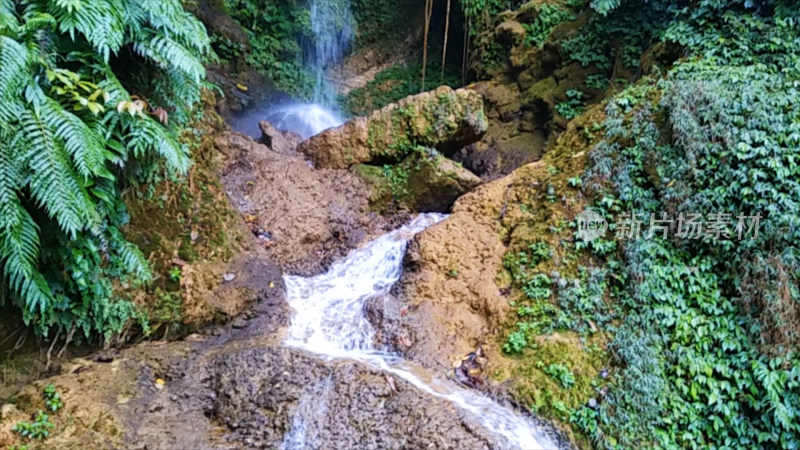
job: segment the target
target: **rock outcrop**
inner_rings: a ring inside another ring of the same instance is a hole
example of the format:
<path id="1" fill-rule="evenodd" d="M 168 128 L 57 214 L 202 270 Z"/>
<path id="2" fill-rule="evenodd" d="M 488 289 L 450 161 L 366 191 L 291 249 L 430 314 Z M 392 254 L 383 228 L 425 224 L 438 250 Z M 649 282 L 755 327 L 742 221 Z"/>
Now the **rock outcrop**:
<path id="1" fill-rule="evenodd" d="M 286 348 L 253 349 L 224 355 L 209 365 L 213 395 L 212 417 L 232 431 L 228 439 L 251 448 L 354 448 L 365 449 L 404 448 L 509 448 L 510 444 L 489 432 L 472 417 L 457 409 L 447 401 L 417 390 L 409 383 L 359 362 L 346 360 L 328 363 L 301 350 Z"/>
<path id="2" fill-rule="evenodd" d="M 354 360 L 327 361 L 300 349 L 280 347 L 280 333 L 290 313 L 283 297 L 283 286 L 279 275 L 269 297 L 260 306 L 259 315 L 241 327 L 215 336 L 191 335 L 186 341 L 145 343 L 109 354 L 101 362 L 96 358 L 76 358 L 66 363 L 59 375 L 26 387 L 15 396 L 16 404 L 0 405 L 0 445 L 4 448 L 25 443 L 12 429 L 17 422 L 30 419 L 30 412 L 45 408 L 41 393 L 44 386 L 53 383 L 62 397 L 65 408 L 51 416 L 56 425 L 50 438 L 36 445 L 41 449 L 125 448 L 170 449 L 277 448 L 353 448 L 364 449 L 407 448 L 478 449 L 491 448 L 513 448 L 511 443 L 489 430 L 472 415 L 396 376 Z"/>
<path id="3" fill-rule="evenodd" d="M 297 150 L 307 155 L 317 168 L 330 168 L 343 169 L 361 163 L 383 164 L 402 161 L 416 146 L 431 147 L 449 155 L 467 145 L 480 139 L 489 127 L 483 108 L 483 100 L 477 92 L 466 89 L 453 90 L 445 86 L 432 91 L 409 97 L 375 112 L 368 116 L 354 119 L 339 127 L 328 130 L 301 143 Z"/>
<path id="4" fill-rule="evenodd" d="M 282 131 L 277 129 L 269 122 L 264 120 L 259 122 L 259 127 L 262 132 L 262 139 L 259 141 L 267 146 L 274 152 L 286 155 L 296 155 L 296 149 L 303 139 L 299 134 L 288 131 Z"/>
<path id="5" fill-rule="evenodd" d="M 380 211 L 392 206 L 402 209 L 421 212 L 447 212 L 457 198 L 473 189 L 482 183 L 481 179 L 455 162 L 446 158 L 433 149 L 419 149 L 408 156 L 397 165 L 381 167 L 368 165 L 353 166 L 352 171 L 373 188 L 373 193 L 369 201 L 373 208 Z"/>

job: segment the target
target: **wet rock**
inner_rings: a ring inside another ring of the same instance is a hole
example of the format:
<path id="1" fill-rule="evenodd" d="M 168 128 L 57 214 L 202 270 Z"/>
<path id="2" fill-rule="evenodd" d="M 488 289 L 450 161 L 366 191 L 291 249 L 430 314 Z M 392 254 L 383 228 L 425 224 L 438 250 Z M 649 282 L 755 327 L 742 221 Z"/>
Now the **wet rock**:
<path id="1" fill-rule="evenodd" d="M 466 147 L 452 157 L 463 164 L 469 170 L 485 179 L 495 179 L 497 175 L 509 173 L 519 166 L 539 159 L 546 147 L 547 135 L 546 122 L 551 114 L 547 104 L 531 106 L 526 105 L 517 83 L 510 81 L 493 81 L 477 83 L 473 88 L 484 96 L 486 113 L 490 123 L 488 131 L 481 140 Z"/>
<path id="2" fill-rule="evenodd" d="M 482 97 L 476 92 L 466 89 L 453 90 L 445 86 L 432 91 L 412 96 L 374 112 L 370 116 L 356 118 L 337 128 L 328 130 L 301 143 L 297 150 L 307 155 L 317 168 L 347 168 L 358 163 L 373 163 L 380 164 L 402 161 L 417 145 L 435 148 L 446 155 L 453 153 L 464 146 L 479 140 L 487 130 L 488 122 L 484 113 Z"/>
<path id="3" fill-rule="evenodd" d="M 495 33 L 500 41 L 506 43 L 514 45 L 524 42 L 527 33 L 523 25 L 515 20 L 507 20 L 498 25 L 495 31 Z"/>
<path id="4" fill-rule="evenodd" d="M 416 169 L 409 178 L 407 185 L 406 203 L 411 210 L 423 212 L 446 212 L 457 198 L 481 184 L 482 180 L 474 174 L 453 161 L 438 155 L 432 157 L 424 156 L 411 156 L 403 163 L 410 169 Z"/>
<path id="5" fill-rule="evenodd" d="M 459 382 L 467 387 L 475 389 L 483 387 L 485 383 L 482 375 L 486 359 L 481 356 L 482 351 L 480 348 L 475 352 L 471 353 L 464 357 L 454 369 L 455 379 Z"/>
<path id="6" fill-rule="evenodd" d="M 248 322 L 245 318 L 241 317 L 233 321 L 231 326 L 236 329 L 242 329 L 246 327 L 248 323 Z"/>
<path id="7" fill-rule="evenodd" d="M 245 311 L 257 302 L 276 297 L 276 293 L 266 287 L 270 281 L 280 277 L 280 268 L 266 259 L 264 255 L 257 252 L 239 253 L 225 264 L 200 263 L 183 268 L 181 281 L 183 290 L 181 310 L 184 323 L 190 326 L 195 327 L 205 324 L 229 320 Z"/>
<path id="8" fill-rule="evenodd" d="M 288 131 L 281 131 L 277 129 L 268 121 L 259 121 L 259 127 L 263 134 L 260 142 L 266 145 L 274 152 L 287 155 L 295 155 L 297 146 L 301 143 L 303 139 L 299 134 Z"/>
<path id="9" fill-rule="evenodd" d="M 453 207 L 450 218 L 425 230 L 412 240 L 404 260 L 403 276 L 393 291 L 396 300 L 375 305 L 384 308 L 381 313 L 373 312 L 370 318 L 381 318 L 380 322 L 372 322 L 381 332 L 386 343 L 398 342 L 401 337 L 407 337 L 411 344 L 407 348 L 393 347 L 411 359 L 435 370 L 452 370 L 452 358 L 470 353 L 506 319 L 509 310 L 508 301 L 502 297 L 494 281 L 501 268 L 505 247 L 498 231 L 497 217 L 502 206 L 478 204 L 477 200 L 485 198 L 488 188 L 503 201 L 507 185 L 494 182 L 480 187 L 459 199 Z M 493 215 L 484 221 L 477 211 Z M 469 212 L 473 208 L 478 208 L 475 214 Z"/>
<path id="10" fill-rule="evenodd" d="M 378 211 L 391 205 L 417 212 L 446 212 L 457 198 L 473 189 L 482 183 L 481 179 L 457 163 L 443 156 L 435 150 L 429 149 L 414 152 L 399 164 L 387 171 L 381 167 L 362 165 L 354 166 L 353 171 L 374 188 L 370 202 Z"/>
<path id="11" fill-rule="evenodd" d="M 212 418 L 227 425 L 231 433 L 228 439 L 251 446 L 279 447 L 283 444 L 291 448 L 349 448 L 370 449 L 393 448 L 505 448 L 509 444 L 493 436 L 472 418 L 454 408 L 447 401 L 422 393 L 404 381 L 354 361 L 340 361 L 327 364 L 315 357 L 299 350 L 284 348 L 271 348 L 263 350 L 249 350 L 222 356 L 210 363 L 214 373 L 210 385 L 214 391 L 224 393 L 215 399 L 212 410 Z"/>

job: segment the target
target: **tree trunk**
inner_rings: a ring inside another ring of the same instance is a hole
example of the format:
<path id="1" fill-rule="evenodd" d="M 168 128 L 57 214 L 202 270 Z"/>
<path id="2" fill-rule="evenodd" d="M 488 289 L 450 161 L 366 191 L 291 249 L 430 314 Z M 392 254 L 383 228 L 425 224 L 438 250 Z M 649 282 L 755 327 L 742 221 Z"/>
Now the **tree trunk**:
<path id="1" fill-rule="evenodd" d="M 444 76 L 446 61 L 448 43 L 449 29 L 450 20 L 451 4 L 451 0 L 447 0 L 446 16 L 445 23 L 444 39 L 442 59 L 442 63 L 440 79 L 440 84 L 444 84 Z"/>
<path id="2" fill-rule="evenodd" d="M 464 35 L 462 55 L 462 85 L 466 85 L 466 74 L 468 63 L 469 51 L 469 47 L 471 35 L 470 33 L 471 23 L 471 18 L 468 18 L 466 24 L 464 28 Z"/>
<path id="3" fill-rule="evenodd" d="M 425 11 L 424 34 L 424 40 L 422 72 L 421 92 L 425 92 L 425 78 L 427 67 L 428 39 L 431 18 L 432 14 L 433 6 L 433 0 L 426 0 Z"/>

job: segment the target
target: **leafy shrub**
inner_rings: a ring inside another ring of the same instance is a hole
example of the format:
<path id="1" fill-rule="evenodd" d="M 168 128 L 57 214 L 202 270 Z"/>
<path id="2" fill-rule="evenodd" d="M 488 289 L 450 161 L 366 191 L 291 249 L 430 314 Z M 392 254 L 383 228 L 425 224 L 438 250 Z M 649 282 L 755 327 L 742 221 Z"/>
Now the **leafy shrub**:
<path id="1" fill-rule="evenodd" d="M 52 431 L 55 426 L 51 420 L 50 416 L 40 409 L 35 415 L 32 422 L 21 421 L 13 427 L 13 431 L 17 432 L 23 437 L 34 439 L 43 440 L 50 436 Z M 55 413 L 64 406 L 60 396 L 57 392 L 55 385 L 49 384 L 43 390 L 43 397 L 48 408 Z"/>
<path id="2" fill-rule="evenodd" d="M 43 440 L 49 437 L 55 425 L 52 422 L 49 415 L 40 410 L 35 416 L 33 422 L 27 422 L 23 421 L 18 423 L 13 427 L 13 431 L 17 432 L 23 437 L 34 439 Z"/>
<path id="3" fill-rule="evenodd" d="M 311 17 L 306 1 L 298 0 L 276 1 L 240 0 L 225 0 L 232 17 L 243 27 L 250 41 L 251 50 L 245 57 L 248 64 L 275 82 L 277 86 L 289 93 L 301 97 L 309 97 L 313 92 L 315 80 L 313 75 L 304 66 L 304 54 L 300 43 L 304 40 L 312 40 Z"/>
<path id="4" fill-rule="evenodd" d="M 552 378 L 559 382 L 565 389 L 571 388 L 575 383 L 575 377 L 568 367 L 562 364 L 552 363 L 544 369 L 544 372 Z"/>
<path id="5" fill-rule="evenodd" d="M 800 144 L 798 72 L 797 29 L 798 11 L 778 1 L 769 15 L 752 14 L 746 5 L 731 1 L 725 14 L 718 15 L 718 5 L 704 2 L 692 11 L 677 10 L 666 35 L 679 39 L 699 57 L 674 68 L 667 79 L 629 88 L 608 104 L 607 137 L 594 151 L 591 175 L 600 191 L 613 191 L 625 210 L 654 214 L 659 212 L 743 215 L 764 217 L 758 239 L 739 240 L 733 237 L 686 239 L 640 239 L 626 242 L 623 263 L 614 270 L 625 283 L 616 298 L 627 309 L 612 344 L 623 370 L 610 395 L 596 414 L 584 408 L 574 413 L 573 420 L 605 447 L 652 445 L 662 447 L 794 447 L 800 444 L 800 380 L 797 325 L 794 317 L 798 297 L 798 217 L 795 211 L 800 198 L 795 153 Z M 741 26 L 735 32 L 726 26 L 735 16 Z"/>
<path id="6" fill-rule="evenodd" d="M 545 3 L 537 7 L 538 14 L 532 23 L 524 23 L 523 26 L 527 33 L 525 41 L 525 45 L 536 47 L 541 46 L 546 40 L 554 28 L 560 24 L 573 19 L 573 15 L 568 11 L 562 7 Z"/>
<path id="7" fill-rule="evenodd" d="M 43 396 L 45 400 L 46 405 L 52 412 L 56 412 L 64 406 L 62 399 L 58 393 L 54 384 L 49 384 L 44 388 L 43 392 Z"/>
<path id="8" fill-rule="evenodd" d="M 590 89 L 603 91 L 603 90 L 607 89 L 609 83 L 607 77 L 601 74 L 594 74 L 588 76 L 585 82 L 586 86 Z"/>
<path id="9" fill-rule="evenodd" d="M 583 104 L 581 100 L 584 94 L 580 91 L 571 89 L 566 92 L 567 100 L 556 105 L 556 111 L 566 119 L 571 120 L 581 114 L 583 110 Z"/>
<path id="10" fill-rule="evenodd" d="M 124 239 L 120 230 L 128 220 L 120 195 L 126 184 L 151 177 L 163 164 L 171 174 L 185 174 L 190 164 L 189 152 L 174 137 L 199 97 L 205 74 L 203 63 L 211 50 L 204 27 L 175 0 L 157 2 L 125 0 L 30 2 L 21 3 L 2 0 L 0 4 L 0 261 L 11 304 L 21 309 L 26 323 L 34 325 L 36 332 L 47 335 L 49 330 L 82 330 L 87 338 L 95 334 L 107 336 L 120 329 L 133 313 L 132 303 L 112 300 L 112 278 L 144 282 L 150 279 L 148 264 L 137 248 Z"/>

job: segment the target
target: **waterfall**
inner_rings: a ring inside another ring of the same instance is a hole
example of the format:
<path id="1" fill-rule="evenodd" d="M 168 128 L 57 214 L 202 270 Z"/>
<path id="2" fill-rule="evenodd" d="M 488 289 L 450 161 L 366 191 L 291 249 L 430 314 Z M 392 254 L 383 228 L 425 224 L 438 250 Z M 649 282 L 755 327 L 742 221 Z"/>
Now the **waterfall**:
<path id="1" fill-rule="evenodd" d="M 343 59 L 352 42 L 354 21 L 349 0 L 310 0 L 309 11 L 313 36 L 303 39 L 301 43 L 304 55 L 304 64 L 312 73 L 315 79 L 313 98 L 311 102 L 303 102 L 296 100 L 284 100 L 268 105 L 261 105 L 231 121 L 232 128 L 258 139 L 262 136 L 258 125 L 259 120 L 267 120 L 279 130 L 294 132 L 306 139 L 327 129 L 341 125 L 344 121 L 344 115 L 337 109 L 337 94 L 326 78 L 326 71 Z"/>
<path id="2" fill-rule="evenodd" d="M 354 21 L 349 0 L 310 0 L 310 10 L 313 38 L 306 41 L 304 47 L 305 63 L 315 76 L 314 102 L 329 108 L 334 108 L 336 101 L 336 94 L 326 79 L 325 73 L 333 65 L 341 61 L 349 48 L 352 41 Z"/>
<path id="3" fill-rule="evenodd" d="M 403 258 L 408 243 L 415 235 L 431 225 L 444 220 L 446 216 L 439 214 L 422 214 L 402 228 L 385 235 L 352 252 L 343 260 L 333 264 L 327 272 L 313 277 L 284 276 L 288 301 L 294 312 L 285 345 L 304 349 L 331 359 L 342 358 L 360 361 L 406 381 L 421 391 L 446 400 L 477 419 L 489 430 L 508 439 L 516 448 L 533 449 L 558 448 L 546 432 L 524 416 L 493 401 L 480 393 L 460 387 L 395 354 L 374 347 L 374 329 L 365 316 L 365 305 L 370 299 L 386 295 L 400 278 Z M 289 439 L 300 443 L 309 426 L 302 426 L 309 420 L 302 411 L 294 420 L 298 423 Z"/>

